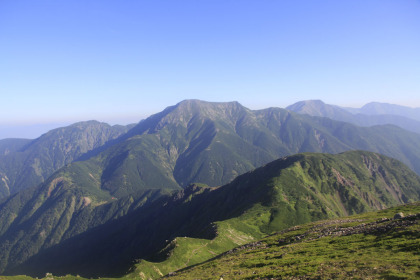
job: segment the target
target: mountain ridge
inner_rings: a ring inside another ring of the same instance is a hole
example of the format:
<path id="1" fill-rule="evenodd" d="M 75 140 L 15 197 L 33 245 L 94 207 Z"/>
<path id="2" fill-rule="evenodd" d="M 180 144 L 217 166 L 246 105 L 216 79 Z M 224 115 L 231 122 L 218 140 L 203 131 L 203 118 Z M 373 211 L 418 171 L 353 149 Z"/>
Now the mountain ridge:
<path id="1" fill-rule="evenodd" d="M 35 186 L 43 181 L 54 172 L 65 165 L 70 163 L 91 150 L 101 146 L 110 140 L 116 138 L 125 132 L 129 128 L 122 126 L 113 126 L 95 121 L 87 121 L 73 124 L 69 126 L 60 128 L 54 129 L 33 140 L 7 140 L 14 143 L 23 141 L 25 145 L 20 145 L 19 148 L 2 155 L 0 155 L 0 197 L 7 196 L 25 188 Z M 6 142 L 3 139 L 2 143 Z"/>
<path id="2" fill-rule="evenodd" d="M 359 109 L 361 113 L 371 115 L 384 115 L 382 114 L 398 115 L 414 119 L 418 121 L 420 121 L 420 108 L 415 108 L 399 105 L 387 103 L 375 102 L 370 102 Z"/>
<path id="3" fill-rule="evenodd" d="M 93 130 L 102 142 L 83 154 L 72 145 L 70 162 L 56 171 L 39 186 L 20 191 L 0 201 L 0 269 L 11 273 L 25 269 L 30 273 L 46 269 L 50 261 L 56 262 L 56 271 L 63 273 L 80 269 L 81 273 L 92 276 L 124 273 L 134 259 L 147 258 L 140 266 L 145 266 L 173 251 L 164 247 L 173 248 L 166 241 L 182 235 L 188 238 L 174 242 L 180 247 L 191 246 L 198 250 L 207 242 L 214 253 L 287 226 L 329 216 L 345 215 L 419 199 L 418 189 L 411 183 L 419 180 L 417 176 L 396 160 L 367 152 L 338 153 L 354 149 L 377 152 L 400 159 L 412 169 L 420 173 L 420 136 L 391 125 L 365 128 L 327 118 L 301 115 L 279 108 L 251 110 L 236 102 L 219 103 L 188 100 L 169 107 L 132 127 L 117 131 L 109 141 L 100 130 Z M 164 271 L 180 267 L 180 262 L 175 267 L 170 259 L 156 265 Z M 186 259 L 176 250 L 172 252 L 187 264 L 199 261 L 193 255 Z M 302 152 L 330 153 L 321 155 L 300 155 L 283 157 Z M 102 258 L 91 262 L 96 249 L 100 247 Z M 64 248 L 71 253 L 66 260 L 58 258 Z M 108 262 L 118 257 L 120 262 L 114 267 Z M 67 143 L 54 140 L 55 145 L 60 148 Z M 110 238 L 111 233 L 121 237 L 120 241 Z M 285 162 L 300 162 L 305 163 L 286 166 Z M 206 213 L 197 210 L 205 207 L 212 210 Z M 193 183 L 210 187 L 188 187 Z M 355 164 L 352 168 L 345 166 L 346 162 Z M 277 165 L 285 168 L 277 174 Z M 204 251 L 203 256 L 209 257 L 212 253 Z M 261 166 L 263 171 L 252 171 Z M 89 248 L 90 256 L 83 248 Z M 164 250 L 157 254 L 157 248 Z M 405 184 L 412 186 L 401 188 Z"/>
<path id="4" fill-rule="evenodd" d="M 305 101 L 301 101 L 286 107 L 286 109 L 300 114 L 306 114 L 312 116 L 325 117 L 354 124 L 359 126 L 363 126 L 367 127 L 377 125 L 383 125 L 390 124 L 395 125 L 407 130 L 418 133 L 420 134 L 420 120 L 412 117 L 413 114 L 391 114 L 385 110 L 376 113 L 374 112 L 370 113 L 362 109 L 363 107 L 359 109 L 353 109 L 327 104 L 320 100 L 307 100 Z M 412 108 L 399 106 L 402 108 L 407 110 Z"/>
<path id="5" fill-rule="evenodd" d="M 113 126 L 114 135 L 110 132 L 97 142 L 89 135 L 85 134 L 85 143 L 71 144 L 73 140 L 60 144 L 59 131 L 74 129 L 82 125 L 102 125 L 104 129 L 110 131 L 111 127 L 94 121 L 83 122 L 49 132 L 14 151 L 0 157 L 0 198 L 27 187 L 33 186 L 43 181 L 57 169 L 73 161 L 84 161 L 96 156 L 113 146 L 126 141 L 141 142 L 152 150 L 156 149 L 162 158 L 150 154 L 141 156 L 151 162 L 150 166 L 164 179 L 163 184 L 172 187 L 182 187 L 194 182 L 202 182 L 214 186 L 226 183 L 238 175 L 278 157 L 301 152 L 326 152 L 335 153 L 353 149 L 361 149 L 379 152 L 395 157 L 403 161 L 416 171 L 420 173 L 420 148 L 413 145 L 415 141 L 412 136 L 406 135 L 407 141 L 397 137 L 391 142 L 378 134 L 396 133 L 402 135 L 406 132 L 397 132 L 392 128 L 373 129 L 377 135 L 375 143 L 386 142 L 394 149 L 377 148 L 378 144 L 368 143 L 362 144 L 367 140 L 356 140 L 354 144 L 341 137 L 337 139 L 336 131 L 340 130 L 338 123 L 325 127 L 326 122 L 319 119 L 300 117 L 288 114 L 284 109 L 272 108 L 253 111 L 236 102 L 207 102 L 199 100 L 184 100 L 132 126 Z M 357 134 L 365 134 L 364 138 L 373 138 L 362 131 L 352 130 Z M 121 164 L 133 165 L 120 155 Z M 54 141 L 48 140 L 52 134 L 58 135 Z M 144 183 L 155 185 L 152 178 Z M 413 151 L 414 155 L 407 155 L 407 150 Z M 137 174 L 131 181 L 141 179 Z M 126 152 L 127 157 L 137 156 Z M 48 149 L 55 150 L 50 156 Z M 69 145 L 73 151 L 66 151 Z M 407 146 L 402 149 L 396 146 Z M 245 157 L 244 151 L 250 154 Z M 101 134 L 100 129 L 95 133 Z M 111 175 L 110 180 L 115 183 Z M 115 176 L 120 176 L 118 171 Z"/>
<path id="6" fill-rule="evenodd" d="M 228 279 L 345 279 L 351 278 L 364 279 L 390 279 L 394 278 L 417 279 L 420 275 L 417 268 L 420 260 L 417 255 L 419 238 L 418 233 L 418 224 L 420 217 L 420 203 L 414 203 L 379 211 L 337 219 L 326 220 L 292 227 L 262 239 L 235 248 L 202 263 L 169 273 L 160 279 L 213 279 L 217 277 Z"/>
<path id="7" fill-rule="evenodd" d="M 244 174 L 225 186 L 216 188 L 200 187 L 189 187 L 171 195 L 161 196 L 149 204 L 138 207 L 121 215 L 119 219 L 111 220 L 88 231 L 77 231 L 64 242 L 44 249 L 18 266 L 9 268 L 7 272 L 17 271 L 31 274 L 38 269 L 37 275 L 42 275 L 47 271 L 57 274 L 76 273 L 90 277 L 94 276 L 119 275 L 127 271 L 132 259 L 151 257 L 157 248 L 167 246 L 167 241 L 184 235 L 190 238 L 216 238 L 230 249 L 242 243 L 231 243 L 225 235 L 232 231 L 241 236 L 250 236 L 259 237 L 290 226 L 329 217 L 335 217 L 364 212 L 370 209 L 382 209 L 390 206 L 417 200 L 420 195 L 420 177 L 395 160 L 378 154 L 358 151 L 335 155 L 310 153 L 291 156 L 279 159 L 255 170 Z M 97 207 L 109 207 L 115 209 L 109 213 L 118 213 L 118 201 L 96 206 L 92 197 L 92 203 L 86 207 L 84 211 Z M 139 199 L 121 198 L 121 203 L 126 204 L 125 209 L 142 200 L 141 195 Z M 5 244 L 11 244 L 12 239 L 4 239 L 4 236 L 15 236 L 10 228 L 10 235 L 3 234 L 0 243 L 5 249 Z M 77 200 L 80 206 L 86 194 L 81 194 Z M 51 192 L 51 196 L 60 197 L 60 188 L 57 193 Z M 99 248 L 101 258 L 93 258 Z M 44 193 L 48 194 L 50 188 L 46 185 Z M 70 267 L 74 271 L 65 270 L 66 266 Z M 33 241 L 30 233 L 26 238 Z M 214 222 L 219 230 L 214 231 Z M 119 273 L 113 270 L 120 266 Z M 85 224 L 82 218 L 78 223 Z M 17 253 L 16 248 L 9 252 Z M 35 230 L 34 235 L 41 238 Z M 73 201 L 70 195 L 67 201 Z M 0 215 L 4 221 L 4 215 Z"/>
<path id="8" fill-rule="evenodd" d="M 134 177 L 128 187 L 132 188 L 135 181 L 148 185 L 152 182 L 145 180 L 139 174 L 145 174 L 146 170 L 137 175 L 135 169 L 142 170 L 145 166 L 139 166 L 139 158 L 149 161 L 148 168 L 152 168 L 166 180 L 168 186 L 184 186 L 194 182 L 201 182 L 214 186 L 227 183 L 238 175 L 279 157 L 300 152 L 330 152 L 335 153 L 351 149 L 362 149 L 380 152 L 399 158 L 414 169 L 417 164 L 409 162 L 417 159 L 405 157 L 400 152 L 383 148 L 376 148 L 381 141 L 395 147 L 392 142 L 409 141 L 395 138 L 391 141 L 382 135 L 393 133 L 394 128 L 383 127 L 370 130 L 356 128 L 345 124 L 327 122 L 321 119 L 315 119 L 292 115 L 285 110 L 276 108 L 252 111 L 235 102 L 229 103 L 216 103 L 195 100 L 181 102 L 162 111 L 141 122 L 126 134 L 117 146 L 111 147 L 109 151 L 122 151 L 99 155 L 108 162 L 114 162 L 112 170 L 122 170 L 105 178 L 117 184 L 114 178 L 119 178 L 126 168 L 131 168 Z M 364 140 L 348 141 L 359 134 L 363 135 Z M 340 133 L 347 127 L 348 131 L 338 139 L 334 134 Z M 374 131 L 375 144 L 366 141 L 373 136 L 369 131 Z M 406 139 L 418 136 L 405 134 Z M 149 154 L 153 149 L 159 157 Z M 141 146 L 147 147 L 146 150 L 136 148 Z M 410 144 L 415 152 L 415 144 Z M 217 114 L 219 107 L 222 114 Z"/>

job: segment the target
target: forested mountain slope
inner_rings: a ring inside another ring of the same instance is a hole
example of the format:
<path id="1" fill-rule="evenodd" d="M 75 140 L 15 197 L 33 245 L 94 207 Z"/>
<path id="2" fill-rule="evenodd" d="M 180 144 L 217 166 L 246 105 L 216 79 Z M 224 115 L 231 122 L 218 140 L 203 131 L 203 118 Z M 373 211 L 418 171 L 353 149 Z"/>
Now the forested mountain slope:
<path id="1" fill-rule="evenodd" d="M 194 100 L 186 100 L 144 120 L 120 138 L 118 143 L 108 148 L 81 164 L 87 170 L 99 178 L 96 182 L 96 187 L 109 191 L 111 195 L 119 197 L 141 190 L 153 188 L 169 188 L 176 189 L 195 182 L 205 183 L 210 186 L 218 186 L 229 182 L 237 176 L 280 157 L 301 152 L 317 152 L 336 153 L 356 149 L 377 152 L 393 157 L 402 161 L 420 174 L 420 135 L 403 130 L 393 126 L 380 126 L 364 128 L 323 118 L 312 117 L 296 114 L 277 108 L 254 111 L 248 109 L 236 102 L 226 103 L 213 103 Z"/>
<path id="2" fill-rule="evenodd" d="M 86 165 L 94 169 L 91 173 L 99 172 L 101 178 L 98 182 L 101 188 L 109 190 L 112 195 L 121 196 L 143 189 L 156 188 L 175 188 L 184 187 L 193 182 L 200 182 L 213 186 L 222 185 L 232 180 L 236 176 L 282 156 L 303 152 L 318 152 L 335 153 L 356 149 L 378 152 L 399 159 L 420 174 L 420 135 L 391 126 L 380 126 L 364 128 L 323 118 L 294 114 L 284 109 L 274 108 L 252 111 L 235 102 L 223 103 L 215 103 L 196 100 L 186 100 L 146 119 L 133 128 L 118 126 L 112 127 L 103 123 L 93 122 L 78 123 L 71 126 L 54 130 L 27 144 L 19 150 L 0 156 L 0 195 L 6 196 L 21 189 L 37 185 L 59 168 L 77 159 L 87 161 Z"/>
<path id="3" fill-rule="evenodd" d="M 300 169 L 288 169 L 286 162 L 309 157 L 301 155 L 280 160 L 277 170 L 287 169 L 285 173 L 286 196 L 271 188 L 275 183 L 267 183 L 279 174 L 262 174 L 249 179 L 253 185 L 243 181 L 237 191 L 233 188 L 186 188 L 196 182 L 214 187 L 227 184 L 238 176 L 284 156 L 304 152 L 318 152 L 334 154 L 356 149 L 377 152 L 400 160 L 420 174 L 420 135 L 392 126 L 361 127 L 321 117 L 311 117 L 276 108 L 253 111 L 236 102 L 216 103 L 193 100 L 186 100 L 146 119 L 127 131 L 128 127 L 112 127 L 95 122 L 84 123 L 53 131 L 30 143 L 17 152 L 22 157 L 7 157 L 8 161 L 1 161 L 0 168 L 12 168 L 15 164 L 28 167 L 28 177 L 22 171 L 1 181 L 8 184 L 19 180 L 40 181 L 42 172 L 63 166 L 46 179 L 41 185 L 18 192 L 0 201 L 0 270 L 10 272 L 25 271 L 37 273 L 49 267 L 59 272 L 78 271 L 87 275 L 105 275 L 109 273 L 121 274 L 133 259 L 148 257 L 176 236 L 215 237 L 211 223 L 239 216 L 256 205 L 262 204 L 261 220 L 251 215 L 249 220 L 261 222 L 235 229 L 233 225 L 228 226 L 246 240 L 254 238 L 288 225 L 331 216 L 348 214 L 418 200 L 418 177 L 398 161 L 366 152 L 348 153 L 341 155 L 322 155 L 326 159 L 304 164 Z M 276 207 L 268 209 L 264 199 L 280 201 Z M 290 200 L 296 187 L 305 199 Z M 111 251 L 120 261 L 113 267 L 108 264 L 113 258 Z M 64 252 L 69 256 L 63 264 L 58 256 Z M 89 256 L 89 268 L 83 265 L 84 256 Z M 252 193 L 253 197 L 239 198 L 238 194 Z M 221 248 L 225 249 L 237 243 L 228 241 Z M 92 252 L 88 254 L 76 244 L 82 244 Z M 102 258 L 94 259 L 99 247 Z M 264 186 L 254 194 L 254 186 Z M 122 237 L 114 242 L 110 235 Z M 281 213 L 287 213 L 290 221 L 283 217 Z M 30 164 L 32 159 L 40 164 Z M 346 169 L 341 171 L 335 165 Z"/>
<path id="4" fill-rule="evenodd" d="M 34 140 L 18 139 L 6 139 L 0 141 L 0 199 L 23 189 L 38 185 L 47 178 L 55 171 L 67 164 L 75 160 L 87 152 L 99 147 L 111 140 L 116 138 L 127 131 L 129 127 L 121 126 L 111 126 L 107 124 L 94 121 L 89 121 L 75 124 L 65 127 L 54 129 Z"/>
<path id="5" fill-rule="evenodd" d="M 127 197 L 101 205 L 95 196 L 87 190 L 76 192 L 77 186 L 49 182 L 38 195 L 39 202 L 32 200 L 33 194 L 28 195 L 29 207 L 41 206 L 32 213 L 19 212 L 19 208 L 12 208 L 13 202 L 20 203 L 25 199 L 20 193 L 1 206 L 1 221 L 10 220 L 9 226 L 3 227 L 0 242 L 2 250 L 2 268 L 8 273 L 23 273 L 33 275 L 44 275 L 46 271 L 61 274 L 73 273 L 88 276 L 123 275 L 135 259 L 163 260 L 172 255 L 177 258 L 169 262 L 151 264 L 169 272 L 179 267 L 183 257 L 177 250 L 185 250 L 184 246 L 200 249 L 200 257 L 184 260 L 189 264 L 211 257 L 212 253 L 220 253 L 240 244 L 293 225 L 331 217 L 343 216 L 419 200 L 420 196 L 420 177 L 396 160 L 368 152 L 347 152 L 339 155 L 317 154 L 301 154 L 280 159 L 240 176 L 231 183 L 219 188 L 191 186 L 172 195 L 151 191 Z M 152 271 L 148 262 L 141 262 L 138 270 Z M 180 239 L 175 238 L 184 236 L 202 239 Z M 159 248 L 168 248 L 153 257 Z M 67 201 L 66 205 L 59 207 L 61 201 Z M 238 237 L 233 241 L 229 237 L 233 235 Z M 211 245 L 204 245 L 214 239 Z"/>

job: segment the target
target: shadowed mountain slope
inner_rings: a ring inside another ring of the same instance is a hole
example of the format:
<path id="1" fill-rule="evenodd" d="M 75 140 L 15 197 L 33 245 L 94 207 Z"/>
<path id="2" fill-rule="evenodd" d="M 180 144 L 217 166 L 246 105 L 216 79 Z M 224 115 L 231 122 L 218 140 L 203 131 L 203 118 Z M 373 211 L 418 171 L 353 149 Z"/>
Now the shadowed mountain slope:
<path id="1" fill-rule="evenodd" d="M 28 188 L 37 185 L 46 179 L 55 171 L 67 164 L 70 163 L 89 151 L 101 146 L 112 139 L 116 138 L 127 131 L 129 128 L 122 126 L 111 126 L 107 124 L 94 121 L 88 121 L 74 124 L 69 126 L 52 130 L 38 138 L 34 140 L 18 139 L 13 140 L 7 139 L 0 141 L 0 151 L 3 150 L 0 156 L 0 198 L 14 193 L 22 189 Z M 6 143 L 10 143 L 7 148 Z"/>
<path id="2" fill-rule="evenodd" d="M 236 102 L 224 103 L 214 103 L 195 100 L 186 100 L 144 120 L 120 138 L 116 144 L 109 147 L 88 160 L 77 164 L 76 169 L 82 166 L 97 178 L 96 187 L 108 191 L 112 196 L 120 197 L 141 190 L 153 188 L 167 188 L 176 189 L 195 182 L 205 183 L 210 186 L 218 186 L 229 182 L 237 176 L 282 156 L 303 152 L 318 152 L 337 153 L 353 149 L 360 149 L 381 153 L 401 160 L 414 170 L 420 173 L 420 135 L 408 132 L 393 126 L 378 126 L 370 128 L 364 128 L 323 118 L 295 114 L 283 109 L 276 108 L 254 111 L 248 109 Z M 71 164 L 67 170 L 73 169 Z"/>
<path id="3" fill-rule="evenodd" d="M 396 160 L 386 159 L 409 177 L 400 176 L 390 181 L 383 179 L 385 175 L 393 177 L 394 171 L 383 172 L 372 163 L 372 173 L 358 172 L 367 178 L 363 185 L 378 181 L 388 182 L 386 192 L 377 189 L 362 191 L 352 190 L 360 179 L 345 177 L 340 184 L 351 189 L 342 193 L 330 190 L 334 187 L 334 172 L 321 176 L 325 183 L 317 186 L 332 191 L 328 196 L 319 198 L 320 190 L 305 190 L 314 183 L 299 179 L 308 171 L 303 167 L 301 172 L 294 171 L 286 178 L 295 184 L 287 188 L 288 192 L 296 185 L 304 184 L 297 193 L 305 192 L 308 202 L 292 199 L 296 194 L 286 193 L 286 204 L 279 203 L 280 210 L 273 209 L 265 212 L 261 196 L 267 197 L 266 187 L 253 193 L 254 188 L 266 175 L 253 179 L 254 185 L 238 189 L 231 195 L 206 188 L 188 189 L 178 194 L 181 200 L 168 196 L 169 192 L 181 190 L 192 183 L 203 183 L 213 187 L 226 184 L 241 174 L 284 156 L 302 152 L 338 153 L 356 149 L 374 151 L 400 160 L 420 174 L 420 135 L 392 126 L 360 127 L 326 118 L 301 115 L 277 108 L 252 111 L 235 102 L 221 103 L 186 100 L 144 120 L 124 134 L 119 134 L 106 143 L 91 141 L 88 159 L 66 164 L 37 187 L 22 191 L 0 201 L 0 269 L 10 272 L 25 268 L 32 272 L 37 271 L 32 262 L 24 266 L 18 266 L 41 252 L 60 252 L 63 241 L 67 240 L 70 252 L 67 265 L 57 263 L 57 272 L 71 271 L 79 267 L 81 272 L 91 275 L 112 273 L 121 274 L 129 266 L 127 260 L 149 256 L 174 236 L 210 237 L 216 232 L 209 230 L 210 223 L 229 217 L 233 219 L 260 202 L 264 219 L 249 218 L 260 222 L 260 225 L 242 223 L 219 229 L 236 231 L 244 240 L 260 236 L 283 225 L 334 215 L 341 215 L 418 199 L 418 192 L 412 187 L 397 188 L 413 175 Z M 51 162 L 80 159 L 83 152 L 70 144 L 69 156 L 60 149 L 46 150 L 39 155 Z M 79 254 L 85 251 L 78 244 L 83 244 L 92 251 L 85 256 L 92 256 L 100 248 L 102 258 L 88 267 L 78 260 L 87 260 Z M 109 233 L 122 234 L 122 243 L 111 243 Z M 62 136 L 62 142 L 52 141 L 50 146 L 65 147 L 70 138 Z M 237 197 L 247 191 L 260 201 Z M 205 204 L 211 213 L 204 214 L 195 211 Z M 289 214 L 291 221 L 276 215 L 285 211 Z M 107 133 L 98 139 L 112 138 L 112 128 Z M 236 245 L 225 239 L 223 249 Z M 203 215 L 198 225 L 192 213 Z M 115 268 L 108 264 L 119 257 Z M 114 247 L 99 245 L 101 240 Z M 210 193 L 216 197 L 209 199 L 204 193 Z M 138 235 L 138 239 L 130 239 L 133 232 Z M 72 252 L 73 248 L 79 248 L 81 252 Z M 186 203 L 196 196 L 193 204 Z M 36 140 L 24 149 L 37 144 Z M 167 208 L 173 216 L 166 216 Z M 314 169 L 315 174 L 324 170 Z M 347 173 L 358 171 L 350 168 Z M 287 199 L 292 203 L 289 210 Z M 87 236 L 79 240 L 79 235 Z"/>
<path id="4" fill-rule="evenodd" d="M 10 153 L 18 151 L 28 144 L 33 140 L 29 139 L 11 138 L 6 138 L 8 139 L 4 139 L 0 140 L 0 155 L 6 155 Z"/>
<path id="5" fill-rule="evenodd" d="M 73 273 L 89 276 L 122 275 L 129 269 L 134 259 L 143 258 L 154 260 L 167 260 L 161 263 L 140 262 L 135 273 L 142 271 L 156 278 L 157 272 L 151 267 L 157 267 L 163 274 L 181 268 L 179 263 L 193 264 L 200 260 L 211 257 L 214 253 L 220 253 L 236 246 L 271 233 L 294 225 L 316 220 L 352 214 L 420 200 L 420 177 L 396 160 L 368 152 L 347 152 L 339 155 L 315 154 L 301 154 L 280 159 L 240 176 L 231 183 L 219 188 L 191 186 L 170 196 L 165 195 L 148 203 L 133 207 L 129 204 L 138 205 L 141 197 L 125 199 L 98 206 L 95 208 L 117 209 L 113 205 L 123 203 L 128 212 L 120 218 L 97 224 L 82 231 L 73 230 L 78 225 L 88 224 L 93 221 L 80 213 L 87 210 L 78 210 L 59 223 L 67 226 L 62 228 L 64 239 L 54 245 L 47 242 L 53 234 L 45 229 L 44 235 L 35 230 L 42 213 L 22 219 L 30 222 L 19 222 L 20 217 L 7 229 L 0 240 L 0 246 L 9 252 L 8 259 L 15 262 L 4 263 L 7 254 L 3 254 L 3 269 L 8 273 L 18 272 L 33 275 L 44 275 L 46 271 L 61 274 Z M 68 201 L 75 201 L 74 205 L 83 205 L 82 197 L 68 196 Z M 21 257 L 18 248 L 27 252 L 34 248 L 34 256 Z M 186 248 L 197 251 L 197 257 L 190 257 L 183 253 Z M 20 228 L 25 235 L 16 236 L 16 228 Z M 93 212 L 94 202 L 84 207 Z M 166 247 L 160 254 L 154 255 L 158 249 Z M 52 192 L 46 201 L 54 201 Z M 39 243 L 35 249 L 34 239 Z M 185 235 L 188 239 L 177 239 Z"/>
<path id="6" fill-rule="evenodd" d="M 420 174 L 420 136 L 391 126 L 383 126 L 368 128 L 361 128 L 346 123 L 331 121 L 321 118 L 295 114 L 283 109 L 275 108 L 253 111 L 246 108 L 236 102 L 216 103 L 193 100 L 186 100 L 142 121 L 127 132 L 128 127 L 116 126 L 112 127 L 98 122 L 86 122 L 54 130 L 29 143 L 19 150 L 0 157 L 0 195 L 6 196 L 21 189 L 36 185 L 44 180 L 57 169 L 77 159 L 85 161 L 86 169 L 93 168 L 92 174 L 99 172 L 98 187 L 109 191 L 112 195 L 121 197 L 141 189 L 158 188 L 175 188 L 184 187 L 193 182 L 200 182 L 213 186 L 225 184 L 237 176 L 282 156 L 303 152 L 318 152 L 337 153 L 354 149 L 359 149 L 382 153 L 400 160 Z"/>

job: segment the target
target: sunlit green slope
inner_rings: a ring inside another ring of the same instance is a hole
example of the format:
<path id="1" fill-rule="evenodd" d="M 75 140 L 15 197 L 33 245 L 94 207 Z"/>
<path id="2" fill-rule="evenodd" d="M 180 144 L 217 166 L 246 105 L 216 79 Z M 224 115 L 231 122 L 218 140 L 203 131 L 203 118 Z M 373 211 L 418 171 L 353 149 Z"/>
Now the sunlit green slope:
<path id="1" fill-rule="evenodd" d="M 120 278 L 100 278 L 104 279 L 150 279 L 150 274 L 159 275 L 152 279 L 204 279 L 337 279 L 418 279 L 420 275 L 418 268 L 420 264 L 419 248 L 420 240 L 420 205 L 418 202 L 384 210 L 340 218 L 319 221 L 288 228 L 262 239 L 249 242 L 221 254 L 213 256 L 207 261 L 198 260 L 199 264 L 161 276 L 163 264 L 156 265 L 143 262 L 132 272 Z M 186 265 L 190 265 L 188 260 L 199 259 L 198 255 L 206 256 L 205 252 L 218 241 L 210 241 L 197 245 L 202 240 L 196 239 L 178 238 L 175 242 L 185 249 L 184 253 L 188 259 Z M 87 278 L 69 275 L 60 277 L 49 273 L 41 279 L 79 280 Z M 34 278 L 24 276 L 1 276 L 5 280 L 29 280 Z M 240 235 L 230 234 L 231 239 L 245 237 Z M 178 263 L 183 267 L 185 260 L 181 259 Z M 178 264 L 174 259 L 172 266 Z M 402 217 L 395 216 L 402 212 Z M 171 256 L 176 257 L 177 252 Z"/>
<path id="2" fill-rule="evenodd" d="M 215 189 L 206 187 L 192 186 L 171 196 L 163 196 L 148 204 L 129 212 L 120 218 L 90 229 L 39 253 L 21 264 L 7 270 L 7 273 L 21 273 L 41 276 L 47 271 L 56 274 L 72 273 L 91 277 L 115 275 L 124 275 L 130 268 L 135 259 L 145 258 L 149 261 L 140 261 L 134 271 L 154 278 L 178 269 L 204 261 L 232 248 L 294 225 L 322 219 L 349 215 L 420 200 L 420 178 L 413 172 L 398 161 L 380 155 L 367 152 L 347 152 L 339 155 L 317 154 L 300 154 L 277 160 L 253 171 L 240 176 L 231 183 Z"/>
<path id="3" fill-rule="evenodd" d="M 338 219 L 327 220 L 293 227 L 258 241 L 237 248 L 217 257 L 212 260 L 184 270 L 173 273 L 163 279 L 183 280 L 197 279 L 334 279 L 420 279 L 420 257 L 418 253 L 420 249 L 420 204 L 416 203 L 380 211 Z M 398 213 L 403 213 L 404 218 L 393 218 Z M 134 279 L 146 279 L 136 275 L 132 275 Z"/>
<path id="4" fill-rule="evenodd" d="M 311 162 L 301 155 L 277 161 L 278 169 L 287 168 L 280 174 L 263 174 L 254 177 L 252 186 L 238 178 L 235 182 L 242 182 L 240 186 L 229 184 L 216 190 L 209 188 L 186 188 L 192 183 L 202 183 L 215 187 L 228 183 L 239 175 L 286 155 L 302 152 L 319 152 L 336 153 L 353 149 L 360 149 L 378 152 L 400 159 L 415 171 L 420 172 L 420 136 L 392 126 L 382 126 L 363 128 L 325 118 L 317 118 L 300 115 L 276 108 L 254 111 L 247 109 L 236 102 L 220 103 L 186 100 L 146 119 L 116 140 L 95 148 L 80 158 L 85 160 L 71 163 L 58 170 L 37 188 L 24 190 L 0 202 L 0 273 L 17 273 L 21 271 L 42 276 L 45 271 L 64 273 L 78 273 L 91 276 L 122 275 L 130 268 L 133 260 L 141 258 L 155 260 L 155 252 L 167 246 L 177 235 L 212 240 L 216 235 L 212 223 L 240 217 L 244 213 L 250 213 L 249 220 L 257 223 L 240 222 L 224 227 L 246 240 L 261 236 L 278 228 L 317 219 L 375 209 L 418 199 L 418 192 L 413 184 L 417 179 L 410 170 L 397 161 L 366 153 L 366 164 L 362 156 L 348 156 L 337 161 L 334 156 L 322 155 L 325 159 Z M 300 157 L 306 159 L 300 168 L 290 168 L 285 164 Z M 234 246 L 225 238 L 223 249 Z M 347 161 L 352 167 L 341 166 Z M 256 219 L 252 213 L 259 213 Z"/>
<path id="5" fill-rule="evenodd" d="M 229 182 L 239 175 L 283 156 L 304 152 L 314 152 L 337 153 L 354 149 L 378 152 L 399 159 L 417 172 L 420 172 L 420 135 L 391 126 L 380 126 L 369 128 L 364 128 L 324 118 L 317 118 L 295 114 L 279 108 L 273 108 L 256 111 L 249 110 L 236 102 L 216 103 L 193 100 L 186 100 L 159 113 L 141 122 L 126 134 L 114 145 L 103 150 L 84 163 L 86 169 L 93 169 L 90 173 L 98 177 L 98 187 L 109 192 L 113 196 L 120 197 L 140 190 L 162 188 L 180 189 L 192 183 L 204 183 L 210 186 L 219 186 Z M 80 169 L 79 164 L 74 169 Z"/>

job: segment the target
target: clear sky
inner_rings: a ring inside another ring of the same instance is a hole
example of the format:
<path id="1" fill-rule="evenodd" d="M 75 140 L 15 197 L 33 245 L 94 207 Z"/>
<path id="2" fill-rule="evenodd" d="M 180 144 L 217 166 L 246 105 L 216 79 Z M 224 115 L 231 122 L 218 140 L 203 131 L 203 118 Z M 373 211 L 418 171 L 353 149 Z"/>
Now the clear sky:
<path id="1" fill-rule="evenodd" d="M 301 100 L 320 99 L 329 104 L 358 107 L 373 100 L 420 108 L 420 0 L 231 0 L 35 0 L 0 0 L 0 129 L 33 125 L 40 127 L 92 119 L 121 124 L 135 122 L 182 100 L 191 98 L 212 101 L 238 101 L 249 108 L 284 107 Z M 24 135 L 8 135 L 0 133 L 0 138 Z"/>

